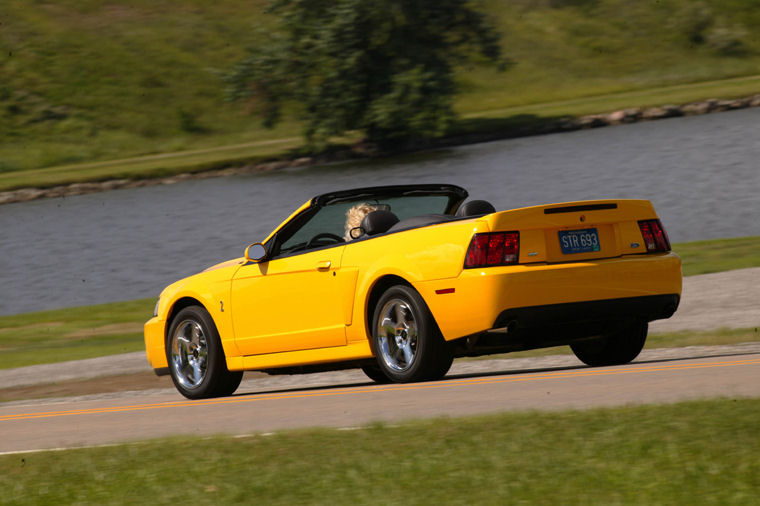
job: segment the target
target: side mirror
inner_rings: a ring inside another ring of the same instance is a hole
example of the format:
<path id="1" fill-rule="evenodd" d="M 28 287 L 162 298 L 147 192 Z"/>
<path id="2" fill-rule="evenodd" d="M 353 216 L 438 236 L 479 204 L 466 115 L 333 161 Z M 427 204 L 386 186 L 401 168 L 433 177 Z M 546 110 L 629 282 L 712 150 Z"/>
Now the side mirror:
<path id="1" fill-rule="evenodd" d="M 261 243 L 256 242 L 248 246 L 245 251 L 245 259 L 250 262 L 258 263 L 265 259 L 267 254 L 267 251 L 264 245 Z"/>
<path id="2" fill-rule="evenodd" d="M 365 232 L 363 228 L 361 227 L 355 227 L 351 229 L 350 228 L 349 234 L 352 239 L 357 239 L 362 236 Z"/>

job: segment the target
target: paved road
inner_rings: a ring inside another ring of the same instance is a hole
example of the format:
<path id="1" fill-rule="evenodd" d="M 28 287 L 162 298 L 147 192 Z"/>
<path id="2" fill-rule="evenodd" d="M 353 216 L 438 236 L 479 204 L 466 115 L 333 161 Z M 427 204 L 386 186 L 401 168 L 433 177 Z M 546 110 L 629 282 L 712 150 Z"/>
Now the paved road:
<path id="1" fill-rule="evenodd" d="M 442 381 L 403 385 L 375 385 L 346 372 L 342 383 L 333 376 L 330 384 L 305 388 L 286 385 L 289 379 L 246 382 L 234 397 L 189 402 L 171 390 L 157 390 L 133 394 L 125 393 L 83 398 L 0 404 L 0 453 L 114 443 L 164 436 L 183 435 L 237 434 L 305 427 L 355 427 L 376 421 L 395 422 L 416 418 L 465 415 L 531 409 L 548 410 L 665 402 L 721 396 L 734 397 L 760 397 L 760 346 L 753 344 L 738 347 L 710 348 L 715 356 L 699 358 L 676 358 L 684 352 L 670 351 L 671 358 L 649 359 L 644 355 L 635 363 L 619 367 L 599 368 L 582 367 L 571 357 L 547 357 L 539 368 L 520 369 L 520 361 L 499 360 L 466 362 L 463 367 L 486 369 L 490 372 L 461 373 L 456 370 Z"/>

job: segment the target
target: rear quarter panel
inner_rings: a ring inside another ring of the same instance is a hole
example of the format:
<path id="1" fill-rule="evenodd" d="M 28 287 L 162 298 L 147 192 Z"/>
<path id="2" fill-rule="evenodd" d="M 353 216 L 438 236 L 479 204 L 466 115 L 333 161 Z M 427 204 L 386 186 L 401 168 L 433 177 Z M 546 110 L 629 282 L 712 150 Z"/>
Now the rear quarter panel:
<path id="1" fill-rule="evenodd" d="M 457 277 L 461 273 L 464 257 L 473 233 L 485 231 L 486 224 L 481 220 L 469 219 L 402 231 L 351 243 L 346 247 L 342 261 L 341 269 L 358 269 L 358 275 L 354 294 L 353 317 L 351 323 L 347 330 L 348 341 L 365 340 L 368 335 L 367 315 L 371 315 L 373 309 L 368 307 L 370 293 L 377 282 L 385 276 L 397 276 L 414 286 L 425 281 L 450 279 Z"/>

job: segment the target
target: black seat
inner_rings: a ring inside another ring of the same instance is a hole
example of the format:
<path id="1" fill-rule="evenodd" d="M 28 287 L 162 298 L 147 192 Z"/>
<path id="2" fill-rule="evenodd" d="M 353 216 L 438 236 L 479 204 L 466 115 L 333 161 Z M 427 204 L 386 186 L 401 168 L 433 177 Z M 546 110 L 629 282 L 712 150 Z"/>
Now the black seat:
<path id="1" fill-rule="evenodd" d="M 460 206 L 455 215 L 457 217 L 463 217 L 476 216 L 494 213 L 495 209 L 493 205 L 486 201 L 482 200 L 472 200 Z"/>
<path id="2" fill-rule="evenodd" d="M 363 219 L 361 223 L 361 227 L 365 234 L 371 236 L 386 232 L 395 224 L 399 222 L 399 218 L 392 212 L 385 210 L 376 210 L 367 214 Z"/>

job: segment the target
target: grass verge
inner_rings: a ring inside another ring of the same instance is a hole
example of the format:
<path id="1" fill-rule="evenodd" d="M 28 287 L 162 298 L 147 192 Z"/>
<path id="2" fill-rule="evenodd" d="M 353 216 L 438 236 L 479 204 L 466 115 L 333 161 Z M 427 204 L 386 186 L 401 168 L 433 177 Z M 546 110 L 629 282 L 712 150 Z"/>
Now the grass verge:
<path id="1" fill-rule="evenodd" d="M 4 358 L 0 369 L 96 357 L 143 350 L 142 324 L 150 317 L 155 299 L 138 300 L 31 313 L 0 317 L 0 351 Z M 684 273 L 689 275 L 760 266 L 760 236 L 676 244 L 673 249 L 682 256 Z M 680 346 L 732 344 L 759 340 L 757 329 L 720 329 L 715 331 L 654 334 L 648 339 L 647 348 Z M 537 356 L 569 352 L 567 347 L 561 347 L 508 354 L 512 357 Z"/>
<path id="2" fill-rule="evenodd" d="M 5 360 L 2 369 L 31 365 L 97 357 L 143 350 L 142 326 L 152 313 L 155 299 L 144 299 L 132 301 L 111 303 L 91 306 L 86 306 L 0 317 L 0 352 Z"/>
<path id="3" fill-rule="evenodd" d="M 413 422 L 391 427 L 379 423 L 356 431 L 322 430 L 291 431 L 264 436 L 165 439 L 118 446 L 0 456 L 0 485 L 8 504 L 71 504 L 75 503 L 176 504 L 185 500 L 190 489 L 196 502 L 220 504 L 255 502 L 267 504 L 426 504 L 751 504 L 760 493 L 760 440 L 757 436 L 758 399 L 720 399 L 664 405 L 547 413 L 535 412 Z"/>
<path id="4" fill-rule="evenodd" d="M 192 173 L 228 167 L 259 163 L 269 159 L 288 157 L 291 152 L 302 144 L 301 138 L 287 138 L 225 146 L 143 156 L 125 159 L 69 165 L 38 169 L 0 173 L 0 191 L 31 187 L 43 188 L 74 183 L 120 179 L 143 179 L 164 177 L 184 173 Z"/>
<path id="5" fill-rule="evenodd" d="M 681 256 L 683 263 L 683 274 L 687 276 L 732 270 L 760 266 L 760 236 L 700 241 L 677 244 L 673 246 L 673 250 Z"/>

